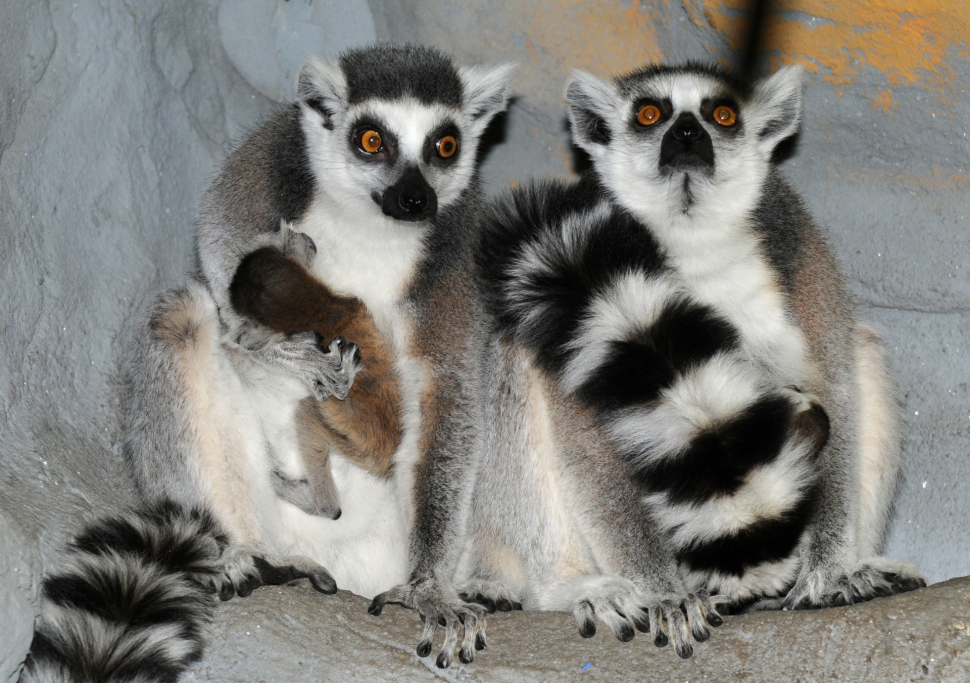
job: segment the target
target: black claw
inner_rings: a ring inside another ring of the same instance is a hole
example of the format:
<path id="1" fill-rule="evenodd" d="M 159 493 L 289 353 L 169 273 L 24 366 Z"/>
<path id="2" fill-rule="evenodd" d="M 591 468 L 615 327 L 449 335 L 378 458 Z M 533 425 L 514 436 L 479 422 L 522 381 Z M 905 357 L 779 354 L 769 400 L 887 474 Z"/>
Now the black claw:
<path id="1" fill-rule="evenodd" d="M 483 633 L 477 633 L 475 641 L 475 650 L 482 650 L 486 649 L 486 643 Z"/>
<path id="2" fill-rule="evenodd" d="M 902 592 L 906 592 L 925 587 L 926 585 L 925 581 L 921 579 L 905 578 L 898 584 Z"/>
<path id="3" fill-rule="evenodd" d="M 512 603 L 508 600 L 504 598 L 500 598 L 496 601 L 496 605 L 499 611 L 504 612 L 510 612 L 512 609 Z"/>
<path id="4" fill-rule="evenodd" d="M 620 632 L 617 634 L 617 638 L 622 642 L 628 642 L 632 640 L 635 636 L 635 632 L 633 628 L 628 624 L 625 623 L 621 625 Z"/>
<path id="5" fill-rule="evenodd" d="M 654 645 L 657 647 L 664 647 L 668 645 L 669 639 L 667 635 L 662 631 L 658 631 L 654 637 Z"/>
<path id="6" fill-rule="evenodd" d="M 244 598 L 249 596 L 254 590 L 254 589 L 260 585 L 259 579 L 255 577 L 245 577 L 236 588 L 236 592 L 238 596 Z"/>
<path id="7" fill-rule="evenodd" d="M 321 593 L 330 595 L 337 592 L 337 585 L 334 579 L 324 569 L 319 569 L 309 574 L 308 578 L 313 588 Z"/>
<path id="8" fill-rule="evenodd" d="M 713 627 L 718 627 L 722 625 L 723 621 L 722 617 L 718 613 L 708 611 L 706 615 L 706 620 L 709 625 Z"/>
<path id="9" fill-rule="evenodd" d="M 436 666 L 441 669 L 444 669 L 449 667 L 451 663 L 451 657 L 450 653 L 443 651 L 439 655 L 436 660 Z"/>
<path id="10" fill-rule="evenodd" d="M 368 613 L 371 615 L 376 617 L 381 615 L 384 605 L 385 604 L 375 597 L 372 602 L 368 608 Z M 423 614 L 422 619 L 423 621 Z"/>
<path id="11" fill-rule="evenodd" d="M 489 614 L 494 614 L 497 608 L 496 603 L 491 599 L 479 596 L 481 597 L 481 602 L 484 606 Z"/>
<path id="12" fill-rule="evenodd" d="M 343 351 L 347 343 L 344 337 L 338 335 L 333 341 L 336 345 L 338 350 Z"/>
<path id="13" fill-rule="evenodd" d="M 520 611 L 524 610 L 521 602 L 513 602 L 513 610 Z"/>
<path id="14" fill-rule="evenodd" d="M 353 362 L 358 363 L 362 361 L 362 355 L 359 346 L 355 343 L 351 343 L 349 349 L 350 347 L 351 358 Z"/>
<path id="15" fill-rule="evenodd" d="M 689 659 L 693 654 L 693 647 L 689 644 L 685 643 L 685 644 L 675 646 L 676 651 L 678 656 L 683 659 Z"/>
<path id="16" fill-rule="evenodd" d="M 464 648 L 459 651 L 459 659 L 462 663 L 466 664 L 470 664 L 474 658 L 474 654 L 470 651 L 466 653 L 466 651 Z"/>
<path id="17" fill-rule="evenodd" d="M 447 621 L 445 617 L 443 616 L 439 616 L 437 621 L 438 625 L 443 627 L 447 626 Z"/>
<path id="18" fill-rule="evenodd" d="M 692 635 L 694 639 L 698 642 L 703 642 L 707 641 L 710 637 L 710 632 L 705 628 L 700 628 L 696 629 L 692 629 Z"/>
<path id="19" fill-rule="evenodd" d="M 422 658 L 426 657 L 430 654 L 432 649 L 432 645 L 431 641 L 423 641 L 418 644 L 416 650 L 416 654 Z"/>
<path id="20" fill-rule="evenodd" d="M 596 632 L 596 628 L 595 623 L 591 620 L 586 619 L 582 625 L 579 630 L 579 634 L 584 638 L 590 638 L 594 636 Z"/>
<path id="21" fill-rule="evenodd" d="M 649 633 L 650 629 L 650 625 L 649 618 L 644 619 L 635 619 L 634 624 L 635 628 L 642 633 Z"/>
<path id="22" fill-rule="evenodd" d="M 234 597 L 235 593 L 235 589 L 230 582 L 226 581 L 222 586 L 219 592 L 219 596 L 220 600 L 224 602 L 229 600 Z"/>

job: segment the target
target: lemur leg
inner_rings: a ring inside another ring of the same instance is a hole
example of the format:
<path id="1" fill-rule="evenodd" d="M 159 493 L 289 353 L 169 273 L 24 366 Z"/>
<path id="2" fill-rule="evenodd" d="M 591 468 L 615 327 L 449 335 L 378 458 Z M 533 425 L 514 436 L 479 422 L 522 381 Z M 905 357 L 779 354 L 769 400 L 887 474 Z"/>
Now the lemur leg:
<path id="1" fill-rule="evenodd" d="M 901 458 L 900 416 L 894 387 L 889 371 L 885 350 L 873 329 L 860 324 L 855 333 L 855 354 L 860 406 L 859 445 L 860 460 L 859 475 L 859 517 L 857 540 L 859 565 L 840 585 L 844 593 L 837 601 L 851 602 L 907 591 L 926 585 L 916 568 L 909 564 L 877 556 L 887 524 L 896 487 Z"/>
<path id="2" fill-rule="evenodd" d="M 855 334 L 855 356 L 860 402 L 860 493 L 858 535 L 859 558 L 875 556 L 881 544 L 896 487 L 901 458 L 900 412 L 884 349 L 874 331 L 869 327 L 860 325 Z"/>
<path id="3" fill-rule="evenodd" d="M 263 582 L 255 558 L 267 555 L 263 535 L 267 503 L 273 505 L 263 442 L 245 388 L 223 343 L 215 303 L 203 287 L 195 284 L 160 294 L 150 310 L 147 324 L 137 339 L 126 379 L 124 451 L 143 498 L 149 503 L 170 500 L 210 511 L 228 537 L 222 556 L 224 571 L 215 588 L 225 600 L 235 594 L 246 595 Z"/>
<path id="4" fill-rule="evenodd" d="M 925 585 L 925 581 L 913 565 L 876 555 L 887 524 L 900 466 L 900 443 L 898 406 L 884 350 L 875 332 L 861 324 L 852 335 L 857 409 L 849 412 L 858 415 L 857 444 L 842 443 L 834 445 L 847 453 L 855 452 L 855 458 L 839 458 L 842 462 L 855 463 L 856 469 L 848 472 L 838 481 L 848 489 L 840 493 L 848 502 L 855 498 L 856 508 L 853 515 L 845 514 L 855 525 L 845 530 L 843 538 L 813 539 L 820 549 L 839 548 L 841 553 L 828 552 L 838 558 L 844 554 L 841 571 L 828 569 L 822 561 L 817 568 L 803 573 L 784 602 L 785 607 L 804 608 L 845 605 L 916 589 Z M 812 561 L 812 546 L 808 550 L 808 562 Z M 832 476 L 823 479 L 831 484 Z"/>

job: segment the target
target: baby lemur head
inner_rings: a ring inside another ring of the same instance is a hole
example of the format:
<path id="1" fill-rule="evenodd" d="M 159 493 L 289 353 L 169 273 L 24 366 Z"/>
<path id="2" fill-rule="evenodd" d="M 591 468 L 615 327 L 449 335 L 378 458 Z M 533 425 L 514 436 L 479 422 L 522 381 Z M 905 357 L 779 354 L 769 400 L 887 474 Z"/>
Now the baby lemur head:
<path id="1" fill-rule="evenodd" d="M 399 221 L 420 222 L 433 218 L 439 210 L 455 202 L 475 174 L 478 143 L 489 121 L 507 106 L 510 66 L 486 67 L 461 67 L 433 48 L 409 45 L 372 47 L 345 52 L 335 63 L 311 58 L 299 75 L 297 96 L 303 113 L 303 126 L 319 191 L 329 194 L 363 218 L 386 216 Z"/>
<path id="2" fill-rule="evenodd" d="M 588 153 L 604 184 L 622 205 L 653 224 L 678 225 L 716 216 L 721 220 L 742 216 L 753 209 L 777 144 L 796 133 L 801 114 L 801 68 L 783 68 L 767 80 L 751 85 L 717 68 L 694 63 L 679 66 L 650 66 L 607 82 L 584 72 L 576 72 L 566 91 L 573 141 Z"/>

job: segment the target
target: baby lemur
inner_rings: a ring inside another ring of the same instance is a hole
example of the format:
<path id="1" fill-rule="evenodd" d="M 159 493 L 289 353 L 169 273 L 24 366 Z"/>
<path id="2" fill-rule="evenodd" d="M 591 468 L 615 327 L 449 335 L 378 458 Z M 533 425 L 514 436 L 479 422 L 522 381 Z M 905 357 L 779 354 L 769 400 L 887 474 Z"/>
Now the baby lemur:
<path id="1" fill-rule="evenodd" d="M 337 295 L 307 271 L 317 250 L 310 239 L 284 222 L 280 229 L 284 248 L 262 247 L 243 258 L 230 286 L 230 301 L 238 313 L 281 335 L 314 331 L 324 340 L 339 334 L 341 340 L 351 339 L 351 350 L 360 349 L 367 355 L 362 370 L 356 374 L 347 396 L 332 396 L 322 400 L 309 396 L 302 400 L 294 417 L 298 445 L 310 491 L 300 481 L 275 473 L 274 482 L 278 495 L 306 512 L 336 519 L 340 517 L 339 497 L 330 467 L 330 453 L 335 449 L 350 461 L 380 477 L 388 477 L 393 469 L 392 455 L 400 444 L 402 433 L 398 380 L 387 344 L 362 301 L 356 298 Z"/>

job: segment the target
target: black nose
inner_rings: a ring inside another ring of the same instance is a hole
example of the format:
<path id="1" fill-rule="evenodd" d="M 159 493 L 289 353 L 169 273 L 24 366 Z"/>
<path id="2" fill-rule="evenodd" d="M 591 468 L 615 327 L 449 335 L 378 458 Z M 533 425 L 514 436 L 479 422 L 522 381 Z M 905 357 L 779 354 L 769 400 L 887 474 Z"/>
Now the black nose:
<path id="1" fill-rule="evenodd" d="M 672 136 L 680 142 L 689 143 L 700 140 L 706 133 L 697 121 L 692 117 L 688 119 L 681 117 L 675 124 L 672 130 Z"/>
<path id="2" fill-rule="evenodd" d="M 665 133 L 661 143 L 659 166 L 662 173 L 669 174 L 679 171 L 698 171 L 709 176 L 714 170 L 714 151 L 711 137 L 694 115 L 688 112 L 683 112 Z"/>
<path id="3" fill-rule="evenodd" d="M 405 221 L 422 221 L 433 217 L 437 209 L 437 203 L 435 191 L 428 183 L 416 165 L 406 169 L 395 183 L 386 189 L 380 202 L 384 214 L 395 219 Z"/>
<path id="4" fill-rule="evenodd" d="M 429 202 L 429 196 L 424 187 L 413 187 L 404 191 L 400 194 L 398 202 L 400 207 L 406 212 L 410 214 L 418 214 L 426 208 Z"/>

